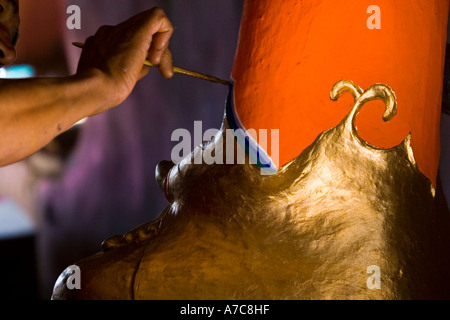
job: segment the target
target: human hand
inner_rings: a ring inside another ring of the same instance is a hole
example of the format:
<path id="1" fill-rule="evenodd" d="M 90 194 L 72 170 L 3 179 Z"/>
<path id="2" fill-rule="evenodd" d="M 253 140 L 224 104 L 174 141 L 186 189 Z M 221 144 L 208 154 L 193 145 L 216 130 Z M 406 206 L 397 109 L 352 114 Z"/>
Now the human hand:
<path id="1" fill-rule="evenodd" d="M 101 26 L 96 34 L 86 40 L 78 65 L 77 74 L 86 74 L 100 76 L 103 84 L 102 93 L 113 99 L 112 104 L 119 104 L 128 97 L 137 82 L 148 73 L 150 67 L 144 66 L 144 62 L 147 58 L 151 64 L 158 67 L 161 73 L 166 79 L 173 76 L 172 56 L 168 47 L 170 38 L 173 32 L 173 26 L 161 8 L 155 8 L 140 13 L 116 26 Z"/>

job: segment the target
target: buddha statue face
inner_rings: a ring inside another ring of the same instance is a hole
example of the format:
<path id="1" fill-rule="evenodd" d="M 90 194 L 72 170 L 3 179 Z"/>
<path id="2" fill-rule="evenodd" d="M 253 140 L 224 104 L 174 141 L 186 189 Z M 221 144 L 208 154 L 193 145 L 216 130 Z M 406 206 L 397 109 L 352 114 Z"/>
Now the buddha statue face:
<path id="1" fill-rule="evenodd" d="M 443 270 L 443 250 L 447 250 L 450 241 L 435 241 L 447 237 L 445 230 L 450 224 L 446 218 L 438 214 L 432 204 L 436 196 L 434 187 L 416 166 L 409 138 L 393 149 L 379 149 L 360 139 L 354 125 L 354 119 L 365 102 L 381 98 L 386 104 L 385 121 L 390 119 L 397 113 L 395 95 L 389 87 L 382 85 L 373 86 L 364 92 L 352 82 L 342 80 L 332 89 L 331 98 L 337 100 L 346 90 L 354 94 L 355 104 L 346 118 L 336 127 L 321 133 L 313 144 L 292 161 L 271 175 L 263 175 L 257 164 L 252 164 L 247 153 L 245 164 L 193 164 L 200 153 L 214 154 L 221 151 L 221 157 L 226 158 L 226 148 L 222 147 L 230 138 L 236 152 L 241 147 L 233 136 L 227 135 L 228 124 L 226 118 L 221 129 L 212 141 L 200 145 L 179 163 L 163 162 L 158 166 L 156 177 L 170 204 L 158 218 L 131 231 L 125 235 L 112 237 L 104 242 L 102 252 L 77 263 L 83 274 L 81 290 L 66 290 L 67 274 L 63 273 L 55 287 L 54 298 L 207 299 L 378 299 L 439 297 L 445 294 L 446 286 L 428 270 Z M 382 272 L 383 290 L 371 288 L 370 281 L 373 267 Z M 426 233 L 429 228 L 438 231 L 432 235 Z M 416 281 L 417 276 L 428 281 Z"/>

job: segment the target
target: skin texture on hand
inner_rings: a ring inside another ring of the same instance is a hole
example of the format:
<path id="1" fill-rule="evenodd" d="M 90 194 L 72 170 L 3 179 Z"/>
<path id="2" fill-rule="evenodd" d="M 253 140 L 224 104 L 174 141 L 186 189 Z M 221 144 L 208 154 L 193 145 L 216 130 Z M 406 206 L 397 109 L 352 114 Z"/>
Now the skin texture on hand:
<path id="1" fill-rule="evenodd" d="M 149 67 L 144 67 L 144 62 L 147 58 L 152 64 L 159 66 L 160 73 L 166 78 L 173 77 L 172 62 L 172 57 L 168 47 L 170 38 L 173 32 L 172 24 L 160 8 L 153 9 L 143 12 L 116 26 L 101 26 L 95 35 L 87 39 L 78 66 L 77 75 L 93 69 L 99 69 L 106 82 L 108 94 L 114 94 L 115 100 L 114 105 L 119 104 L 128 97 L 137 82 L 148 73 Z"/>

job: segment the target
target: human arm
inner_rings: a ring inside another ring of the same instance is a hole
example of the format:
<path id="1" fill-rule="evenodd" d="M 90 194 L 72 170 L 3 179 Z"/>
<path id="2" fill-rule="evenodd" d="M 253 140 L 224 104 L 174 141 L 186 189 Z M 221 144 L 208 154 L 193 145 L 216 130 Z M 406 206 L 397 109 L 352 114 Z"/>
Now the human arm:
<path id="1" fill-rule="evenodd" d="M 118 105 L 125 100 L 132 91 L 137 81 L 148 72 L 148 67 L 143 67 L 146 57 L 153 65 L 157 65 L 165 78 L 173 76 L 171 54 L 167 47 L 173 31 L 172 25 L 161 9 L 155 8 L 139 14 L 116 26 L 101 27 L 95 35 L 87 39 L 81 56 L 76 74 L 61 78 L 37 78 L 0 81 L 0 125 L 2 136 L 0 146 L 0 166 L 21 160 L 42 148 L 55 137 L 83 118 L 101 113 Z"/>

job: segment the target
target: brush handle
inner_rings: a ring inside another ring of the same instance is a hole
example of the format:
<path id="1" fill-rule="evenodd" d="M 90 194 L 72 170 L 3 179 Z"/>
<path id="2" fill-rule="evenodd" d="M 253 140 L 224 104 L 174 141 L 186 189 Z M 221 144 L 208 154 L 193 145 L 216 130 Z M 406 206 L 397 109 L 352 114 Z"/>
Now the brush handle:
<path id="1" fill-rule="evenodd" d="M 200 73 L 193 71 L 173 66 L 173 69 L 174 73 L 182 74 L 209 81 L 211 82 L 218 83 L 228 86 L 230 84 L 229 81 L 223 80 L 216 77 L 205 74 Z M 78 42 L 73 42 L 72 44 L 77 47 L 79 48 L 83 48 L 84 47 L 84 43 Z M 147 60 L 145 60 L 144 64 L 150 67 L 154 66 Z"/>

